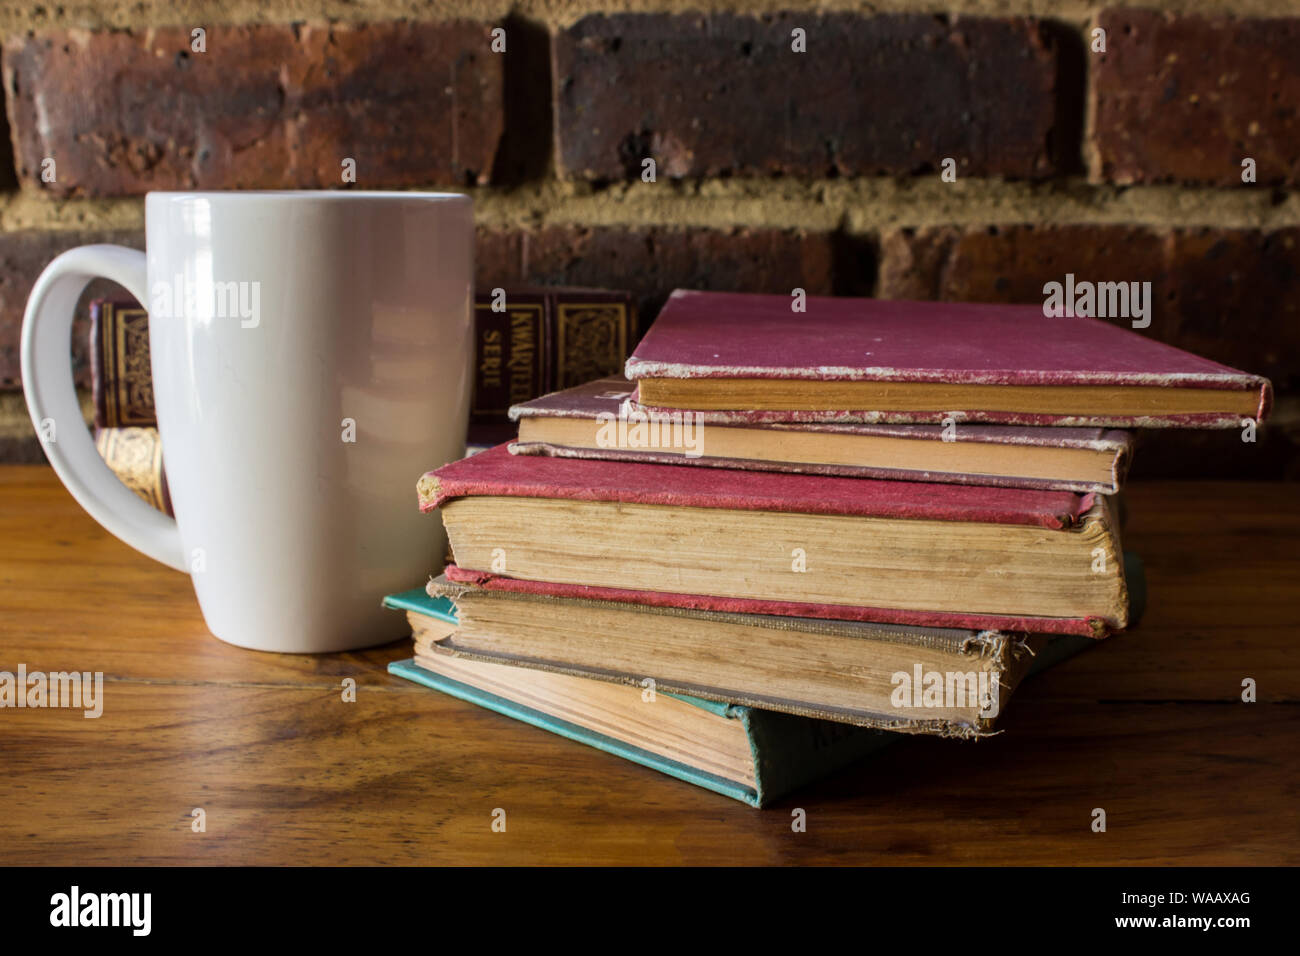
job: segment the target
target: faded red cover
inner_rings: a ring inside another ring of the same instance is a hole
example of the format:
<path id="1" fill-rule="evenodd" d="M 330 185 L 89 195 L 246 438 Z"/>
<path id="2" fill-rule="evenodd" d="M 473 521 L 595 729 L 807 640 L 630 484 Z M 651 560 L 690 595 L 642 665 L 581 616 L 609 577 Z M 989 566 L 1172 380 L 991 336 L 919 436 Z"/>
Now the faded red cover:
<path id="1" fill-rule="evenodd" d="M 671 465 L 580 459 L 514 456 L 504 444 L 426 474 L 418 485 L 421 510 L 428 511 L 453 498 L 469 496 L 539 497 L 689 507 L 1029 525 L 1061 530 L 1073 526 L 1091 507 L 1095 496 L 1055 491 L 980 487 L 773 472 L 687 468 Z"/>
<path id="2" fill-rule="evenodd" d="M 1102 639 L 1112 630 L 1103 618 L 1044 618 L 920 611 L 725 597 L 604 587 L 514 579 L 448 564 L 443 571 L 448 580 L 489 589 L 543 595 L 552 597 L 615 601 L 653 606 L 837 620 L 847 620 L 908 626 L 949 627 L 975 631 L 998 631 L 1052 634 L 1073 634 Z"/>
<path id="3" fill-rule="evenodd" d="M 1258 392 L 1257 420 L 1263 420 L 1272 401 L 1269 380 L 1242 372 L 1156 341 L 1111 322 L 1088 318 L 1049 318 L 1040 307 L 809 296 L 805 313 L 792 312 L 790 296 L 676 290 L 625 365 L 627 378 L 756 378 L 1008 385 L 1140 385 Z M 869 410 L 731 412 L 731 421 L 932 422 L 948 416 L 1010 424 L 1236 427 L 1240 416 L 1217 413 L 1109 418 L 1005 413 L 978 409 L 955 410 L 945 413 L 880 412 Z"/>
<path id="4" fill-rule="evenodd" d="M 844 476 L 1112 494 L 1118 492 L 1132 455 L 1133 439 L 1129 432 L 1113 429 L 963 424 L 949 433 L 952 444 L 977 443 L 1083 449 L 1109 453 L 1112 457 L 1110 481 L 1105 483 L 965 473 L 957 470 L 922 472 L 894 467 L 817 464 L 729 458 L 706 455 L 696 457 L 665 451 L 622 448 L 582 448 L 535 441 L 511 441 L 509 447 L 513 454 L 540 455 Z M 509 413 L 513 421 L 531 418 L 597 419 L 604 415 L 615 419 L 630 410 L 624 407 L 636 386 L 621 376 L 603 378 L 512 406 Z M 742 427 L 776 431 L 818 432 L 942 442 L 946 430 L 942 425 L 834 423 L 751 423 L 728 421 L 728 412 L 694 412 L 696 421 L 712 428 Z"/>

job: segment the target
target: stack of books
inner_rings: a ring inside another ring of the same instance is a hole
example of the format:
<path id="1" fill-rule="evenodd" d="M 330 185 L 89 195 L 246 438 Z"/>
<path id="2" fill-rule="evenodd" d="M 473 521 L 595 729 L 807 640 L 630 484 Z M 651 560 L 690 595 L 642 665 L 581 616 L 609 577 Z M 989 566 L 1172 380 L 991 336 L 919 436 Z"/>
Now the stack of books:
<path id="1" fill-rule="evenodd" d="M 601 379 L 516 406 L 518 439 L 430 472 L 417 483 L 420 509 L 441 513 L 453 559 L 427 586 L 387 599 L 411 618 L 416 656 L 392 666 L 394 673 L 758 805 L 907 733 L 971 739 L 993 733 L 1013 691 L 1026 675 L 1131 625 L 1140 606 L 1141 566 L 1122 552 L 1117 502 L 1137 427 L 1242 428 L 1251 435 L 1270 405 L 1270 383 L 1093 318 L 1046 318 L 1039 308 L 677 291 L 628 360 L 624 378 Z"/>

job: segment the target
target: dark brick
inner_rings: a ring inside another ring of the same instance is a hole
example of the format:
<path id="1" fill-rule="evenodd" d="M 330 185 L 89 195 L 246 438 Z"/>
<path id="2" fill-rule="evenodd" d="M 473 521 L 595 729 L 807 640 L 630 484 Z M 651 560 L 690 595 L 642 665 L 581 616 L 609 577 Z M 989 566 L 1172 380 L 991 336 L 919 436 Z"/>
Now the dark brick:
<path id="1" fill-rule="evenodd" d="M 1125 184 L 1176 181 L 1242 185 L 1242 159 L 1254 158 L 1258 184 L 1300 183 L 1300 95 L 1300 19 L 1253 19 L 1213 18 L 1119 9 L 1104 12 L 1097 21 L 1107 32 L 1107 53 L 1094 55 L 1093 177 Z"/>
<path id="2" fill-rule="evenodd" d="M 1291 228 L 1270 232 L 1212 228 L 1166 229 L 1121 225 L 1072 225 L 1051 227 L 1012 225 L 993 227 L 898 229 L 881 237 L 880 297 L 1043 304 L 1043 285 L 1073 273 L 1077 281 L 1152 281 L 1152 322 L 1144 334 L 1223 363 L 1271 378 L 1278 397 L 1277 412 L 1258 445 L 1225 465 L 1221 455 L 1242 450 L 1240 439 L 1153 435 L 1147 443 L 1152 451 L 1136 455 L 1137 476 L 1250 474 L 1258 478 L 1300 474 L 1300 435 L 1292 435 L 1287 421 L 1300 401 L 1300 229 Z"/>
<path id="3" fill-rule="evenodd" d="M 784 13 L 770 16 L 630 14 L 588 16 L 558 35 L 554 44 L 557 156 L 562 176 L 608 180 L 640 177 L 642 158 L 653 156 L 660 178 L 786 174 L 809 177 L 912 173 L 937 169 L 945 156 L 957 159 L 959 175 L 1033 177 L 1054 172 L 1053 144 L 1069 143 L 1070 135 L 1056 135 L 1058 42 L 1054 30 L 1031 19 L 962 18 L 952 22 L 929 16 Z M 806 29 L 808 53 L 791 52 L 791 30 Z"/>
<path id="4" fill-rule="evenodd" d="M 1156 333 L 1166 341 L 1230 365 L 1270 377 L 1283 398 L 1300 394 L 1300 229 L 1290 228 L 1271 232 L 1202 228 L 1175 231 L 1169 252 L 1169 271 L 1163 290 L 1163 310 L 1168 312 L 1168 322 Z"/>
<path id="5" fill-rule="evenodd" d="M 21 183 L 61 196 L 136 195 L 152 189 L 328 187 L 341 185 L 341 161 L 355 158 L 359 189 L 488 182 L 503 129 L 503 56 L 491 53 L 486 25 L 393 23 L 368 25 L 215 27 L 208 30 L 206 52 L 191 52 L 188 27 L 131 32 L 70 31 L 15 38 L 5 47 L 4 70 Z M 41 183 L 41 161 L 49 156 L 57 162 L 57 183 Z"/>
<path id="6" fill-rule="evenodd" d="M 508 49 L 503 91 L 503 131 L 491 175 L 492 184 L 512 184 L 548 178 L 553 157 L 553 100 L 551 88 L 551 35 L 546 26 L 515 13 L 502 20 L 502 27 L 507 31 Z"/>
<path id="7" fill-rule="evenodd" d="M 7 113 L 0 114 L 0 191 L 8 192 L 18 186 L 13 149 L 13 140 L 10 130 Z"/>
<path id="8" fill-rule="evenodd" d="M 34 231 L 0 234 L 0 389 L 21 388 L 20 351 L 21 327 L 28 297 L 37 277 L 47 264 L 59 254 L 76 246 L 94 243 L 116 243 L 138 249 L 144 249 L 143 231 Z M 98 280 L 91 283 L 79 303 L 73 330 L 71 356 L 77 386 L 87 388 L 91 385 L 87 346 L 89 327 L 89 301 L 98 297 L 123 297 L 128 294 L 121 287 L 106 280 Z"/>
<path id="9" fill-rule="evenodd" d="M 480 230 L 477 247 L 479 288 L 526 283 L 630 288 L 636 296 L 642 329 L 647 328 L 670 292 L 676 288 L 783 293 L 799 287 L 814 295 L 831 293 L 834 252 L 831 234 L 769 229 L 711 229 L 707 228 L 550 226 L 534 231 Z"/>

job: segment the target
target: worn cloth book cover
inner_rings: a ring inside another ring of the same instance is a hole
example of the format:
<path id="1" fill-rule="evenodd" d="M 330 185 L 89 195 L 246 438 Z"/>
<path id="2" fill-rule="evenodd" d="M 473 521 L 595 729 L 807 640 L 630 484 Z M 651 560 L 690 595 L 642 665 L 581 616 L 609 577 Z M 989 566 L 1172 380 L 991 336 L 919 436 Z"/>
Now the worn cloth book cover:
<path id="1" fill-rule="evenodd" d="M 509 417 L 519 423 L 519 439 L 510 443 L 511 453 L 919 481 L 1113 494 L 1119 490 L 1132 457 L 1133 439 L 1128 432 L 1116 429 L 982 425 L 918 425 L 807 423 L 742 423 L 726 421 L 725 413 L 692 413 L 691 419 L 630 414 L 626 404 L 636 386 L 620 375 L 592 381 L 512 406 Z"/>
<path id="2" fill-rule="evenodd" d="M 663 756 L 662 748 L 634 744 L 591 726 L 585 726 L 546 710 L 437 674 L 408 659 L 389 663 L 388 672 L 450 695 L 759 808 L 799 788 L 823 777 L 902 737 L 890 732 L 792 716 L 746 706 L 669 693 L 665 696 L 740 725 L 747 740 L 751 767 L 741 780 Z M 421 587 L 385 598 L 385 606 L 457 623 L 453 606 L 444 598 L 430 598 Z M 654 715 L 643 700 L 641 688 L 622 688 L 626 709 L 644 724 Z M 575 677 L 566 680 L 574 695 L 580 695 L 597 682 Z M 656 733 L 653 725 L 644 732 L 652 741 Z"/>
<path id="3" fill-rule="evenodd" d="M 461 624 L 454 632 L 417 627 L 416 649 L 636 686 L 649 677 L 659 689 L 807 717 L 905 733 L 971 739 L 991 734 L 1035 656 L 1053 639 L 1048 636 L 711 611 L 482 589 L 439 576 L 425 587 L 430 597 L 451 599 Z M 950 698 L 921 700 L 923 681 L 936 674 L 950 676 Z M 900 693 L 899 681 L 915 676 L 916 693 Z"/>
<path id="4" fill-rule="evenodd" d="M 1100 637 L 1125 626 L 1128 611 L 1121 566 L 1117 529 L 1105 497 L 1070 493 L 585 460 L 513 456 L 504 445 L 424 475 L 416 486 L 422 511 L 441 507 L 456 561 L 444 570 L 450 580 L 493 589 L 699 609 L 969 629 L 1083 634 Z M 788 542 L 773 550 L 771 537 L 791 534 L 806 547 L 814 534 L 829 578 L 790 574 Z M 693 554 L 693 564 L 655 558 L 657 554 L 679 555 L 682 528 L 718 552 Z M 593 514 L 559 518 L 560 525 L 542 532 L 536 524 L 552 512 L 579 510 Z M 493 511 L 521 512 L 508 526 L 489 531 Z M 487 547 L 512 552 L 505 572 L 487 557 Z M 944 561 L 944 575 L 917 574 L 930 559 Z M 752 543 L 740 533 L 752 523 L 768 528 Z M 830 529 L 804 515 L 844 517 Z M 622 532 L 612 538 L 600 529 L 613 520 Z M 565 573 L 556 573 L 556 557 L 565 555 Z M 989 575 L 990 561 L 998 561 L 999 574 Z M 720 527 L 700 538 L 703 525 Z M 594 547 L 601 556 L 583 556 Z"/>
<path id="5" fill-rule="evenodd" d="M 447 655 L 642 687 L 648 677 L 660 689 L 803 716 L 904 733 L 973 739 L 993 733 L 1020 681 L 1064 648 L 1090 639 L 1076 635 L 1056 636 L 838 622 L 767 615 L 735 614 L 487 591 L 435 578 L 425 587 L 431 599 L 450 599 L 457 615 L 457 625 L 429 627 L 425 618 L 412 618 L 417 655 Z M 1145 605 L 1145 577 L 1140 559 L 1127 553 L 1123 560 L 1133 593 L 1133 621 L 1138 621 Z"/>
<path id="6" fill-rule="evenodd" d="M 420 510 L 429 512 L 450 499 L 469 496 L 535 497 L 724 509 L 1031 525 L 1057 530 L 1073 527 L 1093 506 L 1096 495 L 1057 491 L 961 486 L 752 471 L 691 469 L 668 465 L 554 458 L 524 458 L 510 454 L 508 446 L 503 445 L 428 473 L 417 483 Z"/>
<path id="7" fill-rule="evenodd" d="M 626 364 L 625 375 L 639 383 L 638 399 L 646 408 L 724 411 L 733 421 L 942 422 L 945 418 L 1022 425 L 1077 425 L 1131 427 L 1239 427 L 1243 418 L 1264 419 L 1272 399 L 1269 381 L 1186 352 L 1099 318 L 1047 318 L 1040 307 L 822 297 L 807 297 L 805 311 L 794 311 L 790 296 L 675 291 Z M 839 404 L 859 399 L 872 404 Z"/>

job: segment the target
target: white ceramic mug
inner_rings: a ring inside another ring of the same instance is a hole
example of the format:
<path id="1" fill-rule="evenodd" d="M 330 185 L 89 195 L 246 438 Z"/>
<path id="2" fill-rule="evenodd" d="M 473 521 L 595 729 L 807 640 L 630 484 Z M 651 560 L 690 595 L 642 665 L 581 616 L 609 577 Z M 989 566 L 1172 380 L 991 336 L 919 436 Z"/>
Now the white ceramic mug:
<path id="1" fill-rule="evenodd" d="M 446 548 L 440 522 L 424 520 L 417 510 L 415 484 L 422 472 L 463 455 L 472 380 L 473 217 L 471 200 L 456 194 L 336 192 L 150 193 L 146 199 L 146 253 L 110 245 L 76 247 L 53 260 L 34 285 L 24 319 L 21 359 L 27 405 L 52 466 L 77 501 L 109 531 L 152 558 L 191 574 L 204 619 L 214 636 L 242 647 L 279 652 L 329 652 L 382 643 L 409 632 L 402 615 L 379 608 L 382 595 L 421 584 Z M 154 510 L 119 482 L 96 452 L 79 409 L 69 359 L 73 312 L 86 283 L 98 276 L 118 282 L 148 309 L 153 391 L 175 521 Z"/>

